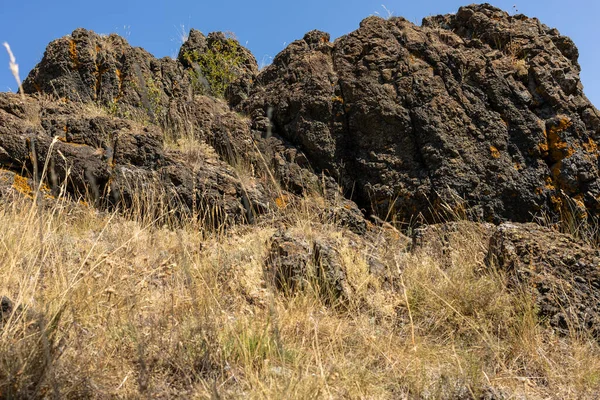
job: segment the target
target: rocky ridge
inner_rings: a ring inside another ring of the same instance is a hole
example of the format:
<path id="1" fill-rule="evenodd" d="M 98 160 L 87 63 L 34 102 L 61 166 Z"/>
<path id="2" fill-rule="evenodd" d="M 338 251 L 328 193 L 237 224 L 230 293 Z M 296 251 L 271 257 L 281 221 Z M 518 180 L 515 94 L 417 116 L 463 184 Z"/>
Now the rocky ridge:
<path id="1" fill-rule="evenodd" d="M 193 29 L 176 59 L 158 59 L 116 35 L 101 36 L 81 28 L 49 45 L 43 58 L 23 83 L 25 97 L 0 93 L 0 181 L 3 195 L 12 190 L 33 196 L 36 182 L 49 198 L 66 192 L 73 198 L 90 200 L 99 208 L 132 207 L 147 195 L 179 216 L 193 216 L 212 226 L 242 222 L 253 223 L 262 215 L 277 215 L 280 208 L 307 193 L 323 193 L 319 216 L 355 232 L 350 236 L 358 249 L 373 241 L 374 224 L 401 223 L 417 220 L 427 223 L 456 217 L 492 223 L 476 225 L 487 240 L 482 251 L 482 266 L 507 270 L 512 284 L 529 283 L 542 313 L 559 331 L 578 324 L 598 334 L 598 250 L 549 229 L 520 224 L 542 215 L 553 221 L 568 216 L 579 222 L 598 218 L 600 193 L 597 143 L 600 138 L 600 114 L 584 95 L 579 76 L 578 51 L 572 41 L 533 18 L 506 13 L 487 4 L 461 7 L 456 14 L 426 18 L 419 27 L 402 18 L 368 17 L 356 31 L 332 41 L 327 33 L 313 30 L 278 54 L 270 66 L 259 72 L 254 56 L 234 39 L 217 32 L 206 36 Z M 264 264 L 281 291 L 296 290 L 309 278 L 324 280 L 335 298 L 350 299 L 355 291 L 347 281 L 335 239 L 318 237 L 308 238 L 282 228 L 272 239 L 271 254 Z M 413 251 L 426 247 L 440 255 L 448 254 L 455 225 L 427 226 L 422 236 L 416 236 Z M 385 254 L 373 252 L 368 271 L 386 281 Z M 179 144 L 191 137 L 197 142 L 192 152 L 183 150 Z M 409 241 L 398 232 L 397 240 Z"/>

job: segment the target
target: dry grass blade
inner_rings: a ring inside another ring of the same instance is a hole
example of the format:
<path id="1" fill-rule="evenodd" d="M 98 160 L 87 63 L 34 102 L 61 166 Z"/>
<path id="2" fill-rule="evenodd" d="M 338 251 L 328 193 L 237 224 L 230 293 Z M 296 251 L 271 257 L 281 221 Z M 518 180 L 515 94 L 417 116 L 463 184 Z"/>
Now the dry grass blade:
<path id="1" fill-rule="evenodd" d="M 3 45 L 6 49 L 7 52 L 9 56 L 9 67 L 11 71 L 11 72 L 15 79 L 18 86 L 19 92 L 21 95 L 22 99 L 24 99 L 24 94 L 19 73 L 19 68 L 13 53 L 8 43 L 4 41 Z"/>

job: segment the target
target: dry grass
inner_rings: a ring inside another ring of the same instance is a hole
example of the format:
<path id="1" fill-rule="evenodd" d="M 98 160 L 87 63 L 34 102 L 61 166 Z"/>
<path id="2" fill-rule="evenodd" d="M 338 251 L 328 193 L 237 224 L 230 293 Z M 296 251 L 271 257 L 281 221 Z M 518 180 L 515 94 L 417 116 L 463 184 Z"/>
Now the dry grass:
<path id="1" fill-rule="evenodd" d="M 8 320 L 0 333 L 0 394 L 5 398 L 311 398 L 477 398 L 494 392 L 519 398 L 597 398 L 600 381 L 600 349 L 597 343 L 581 337 L 558 337 L 537 320 L 531 301 L 526 295 L 507 291 L 502 274 L 482 270 L 480 241 L 473 232 L 465 231 L 446 260 L 435 258 L 426 252 L 410 253 L 388 241 L 396 260 L 386 266 L 396 278 L 387 286 L 369 273 L 365 255 L 354 249 L 335 226 L 316 224 L 308 206 L 287 207 L 291 229 L 310 235 L 334 236 L 343 244 L 339 251 L 356 299 L 343 308 L 327 306 L 316 288 L 286 296 L 276 293 L 265 279 L 263 265 L 275 227 L 270 225 L 233 227 L 228 233 L 202 232 L 195 221 L 172 230 L 149 219 L 130 220 L 116 214 L 103 214 L 86 207 L 73 207 L 60 201 L 44 209 L 43 227 L 39 225 L 39 210 L 26 200 L 17 199 L 0 205 L 0 292 L 27 309 Z M 43 246 L 38 236 L 42 228 Z"/>

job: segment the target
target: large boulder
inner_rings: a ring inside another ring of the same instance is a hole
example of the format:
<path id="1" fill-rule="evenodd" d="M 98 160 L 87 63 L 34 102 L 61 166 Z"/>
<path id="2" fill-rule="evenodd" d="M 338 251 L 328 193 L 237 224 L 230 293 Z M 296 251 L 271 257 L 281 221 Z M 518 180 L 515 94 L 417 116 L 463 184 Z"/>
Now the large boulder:
<path id="1" fill-rule="evenodd" d="M 259 76 L 250 96 L 239 107 L 253 117 L 254 128 L 268 132 L 265 116 L 272 115 L 273 131 L 301 149 L 314 168 L 335 178 L 361 207 L 373 211 L 382 218 L 393 216 L 405 221 L 420 213 L 432 222 L 439 213 L 461 213 L 470 218 L 498 223 L 505 220 L 526 221 L 539 214 L 558 215 L 566 209 L 575 209 L 578 216 L 598 215 L 600 194 L 597 144 L 600 134 L 599 113 L 584 95 L 579 77 L 578 52 L 572 41 L 533 18 L 509 14 L 486 4 L 462 7 L 456 14 L 426 18 L 421 28 L 402 18 L 370 17 L 361 22 L 359 29 L 330 43 L 328 34 L 314 30 L 284 49 Z"/>

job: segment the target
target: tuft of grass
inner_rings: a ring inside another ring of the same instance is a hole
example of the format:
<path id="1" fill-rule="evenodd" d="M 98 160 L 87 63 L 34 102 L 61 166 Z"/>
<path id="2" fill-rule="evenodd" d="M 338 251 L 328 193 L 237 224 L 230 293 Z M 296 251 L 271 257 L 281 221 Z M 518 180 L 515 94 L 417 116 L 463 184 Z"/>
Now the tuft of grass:
<path id="1" fill-rule="evenodd" d="M 9 59 L 9 67 L 12 74 L 15 79 L 18 86 L 19 92 L 21 95 L 22 99 L 24 99 L 24 94 L 22 86 L 22 82 L 20 78 L 19 71 L 19 67 L 17 63 L 16 64 L 16 59 L 8 43 L 4 41 L 3 45 L 8 53 Z"/>

